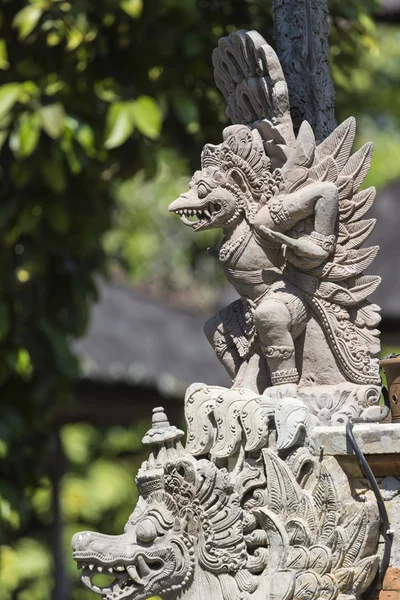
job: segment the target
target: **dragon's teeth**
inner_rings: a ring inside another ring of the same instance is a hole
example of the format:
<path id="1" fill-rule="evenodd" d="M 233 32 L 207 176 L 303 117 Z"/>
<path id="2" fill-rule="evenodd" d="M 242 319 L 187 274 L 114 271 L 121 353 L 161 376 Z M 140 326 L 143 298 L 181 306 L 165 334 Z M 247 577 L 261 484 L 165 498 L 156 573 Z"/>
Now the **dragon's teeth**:
<path id="1" fill-rule="evenodd" d="M 116 566 L 114 567 L 116 571 L 120 571 L 120 572 L 125 570 L 125 567 L 121 565 Z"/>
<path id="2" fill-rule="evenodd" d="M 94 564 L 89 564 L 89 569 L 92 570 L 94 569 Z"/>
<path id="3" fill-rule="evenodd" d="M 103 567 L 101 566 L 97 566 L 97 570 L 101 573 L 103 571 Z"/>
<path id="4" fill-rule="evenodd" d="M 114 568 L 110 567 L 108 568 L 108 572 L 112 574 L 113 573 L 113 569 Z"/>
<path id="5" fill-rule="evenodd" d="M 210 218 L 211 215 L 210 214 L 208 210 L 206 209 L 204 209 L 204 212 L 207 217 Z"/>

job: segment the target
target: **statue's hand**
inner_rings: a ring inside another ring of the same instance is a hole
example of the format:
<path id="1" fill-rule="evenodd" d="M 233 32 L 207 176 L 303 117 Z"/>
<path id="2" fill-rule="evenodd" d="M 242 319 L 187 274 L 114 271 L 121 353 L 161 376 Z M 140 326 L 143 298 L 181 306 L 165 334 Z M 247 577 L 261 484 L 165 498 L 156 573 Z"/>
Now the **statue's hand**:
<path id="1" fill-rule="evenodd" d="M 265 237 L 282 245 L 285 245 L 294 252 L 296 256 L 307 258 L 314 259 L 320 262 L 326 259 L 329 253 L 311 240 L 304 236 L 296 239 L 279 232 L 270 229 L 261 225 L 259 228 L 263 235 Z"/>

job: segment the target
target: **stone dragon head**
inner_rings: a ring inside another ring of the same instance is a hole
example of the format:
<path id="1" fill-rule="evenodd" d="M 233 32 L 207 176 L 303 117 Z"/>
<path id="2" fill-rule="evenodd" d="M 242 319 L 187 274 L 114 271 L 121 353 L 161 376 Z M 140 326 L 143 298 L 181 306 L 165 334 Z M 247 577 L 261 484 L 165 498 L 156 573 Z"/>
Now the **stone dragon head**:
<path id="1" fill-rule="evenodd" d="M 176 440 L 183 433 L 170 426 L 166 420 L 162 419 L 155 423 L 146 438 L 156 445 L 148 461 L 143 464 L 137 476 L 137 483 L 140 495 L 138 503 L 127 523 L 123 535 L 112 536 L 89 532 L 82 532 L 75 535 L 72 542 L 74 558 L 82 569 L 82 581 L 90 590 L 102 595 L 105 600 L 143 600 L 157 594 L 166 600 L 177 598 L 192 598 L 194 579 L 208 572 L 207 583 L 213 599 L 223 598 L 218 579 L 219 575 L 236 572 L 246 564 L 247 556 L 246 547 L 243 537 L 243 515 L 238 496 L 230 486 L 228 473 L 218 469 L 209 460 L 197 461 L 186 452 Z M 94 582 L 100 571 L 115 578 L 109 585 L 101 587 Z M 162 438 L 163 446 L 157 448 L 157 437 Z M 164 427 L 160 434 L 160 422 Z"/>
<path id="2" fill-rule="evenodd" d="M 218 145 L 207 144 L 203 150 L 201 160 L 201 170 L 195 173 L 189 185 L 189 190 L 169 205 L 169 210 L 179 215 L 183 223 L 197 231 L 216 228 L 230 229 L 234 227 L 243 217 L 251 222 L 260 205 L 265 203 L 279 180 L 279 173 L 275 172 L 272 176 L 270 159 L 265 152 L 263 140 L 257 129 L 252 129 L 244 125 L 232 125 L 224 130 L 222 143 Z"/>
<path id="3" fill-rule="evenodd" d="M 310 489 L 304 490 L 302 481 L 305 471 L 314 463 L 310 453 L 304 448 L 283 461 L 273 450 L 263 449 L 257 457 L 246 458 L 240 468 L 233 472 L 218 466 L 206 458 L 196 459 L 184 450 L 179 441 L 182 432 L 170 426 L 163 412 L 159 408 L 154 415 L 152 428 L 143 440 L 153 446 L 149 459 L 142 466 L 137 477 L 140 498 L 121 535 L 112 536 L 91 532 L 80 532 L 72 540 L 73 556 L 82 570 L 82 582 L 91 590 L 107 600 L 144 600 L 156 594 L 164 600 L 264 600 L 272 597 L 277 600 L 316 600 L 321 597 L 334 600 L 342 593 L 350 600 L 367 588 L 375 573 L 379 560 L 373 553 L 378 533 L 375 504 L 367 502 L 360 507 L 348 496 L 340 495 L 334 481 L 341 480 L 333 465 L 319 465 L 309 477 Z M 99 572 L 109 574 L 113 581 L 107 586 L 101 587 L 94 582 Z"/>

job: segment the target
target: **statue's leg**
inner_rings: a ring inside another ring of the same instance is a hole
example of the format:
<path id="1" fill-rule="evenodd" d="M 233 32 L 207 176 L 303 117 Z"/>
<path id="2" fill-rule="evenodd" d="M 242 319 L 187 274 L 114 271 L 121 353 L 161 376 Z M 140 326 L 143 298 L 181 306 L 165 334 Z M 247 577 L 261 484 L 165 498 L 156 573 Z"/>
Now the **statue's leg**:
<path id="1" fill-rule="evenodd" d="M 236 347 L 230 337 L 225 334 L 223 322 L 219 312 L 211 318 L 205 323 L 204 331 L 207 338 L 214 350 L 217 357 L 228 373 L 231 379 L 234 380 L 243 361 L 240 357 Z"/>
<path id="2" fill-rule="evenodd" d="M 274 297 L 267 297 L 258 305 L 254 312 L 255 324 L 269 369 L 272 386 L 265 391 L 266 395 L 278 398 L 296 395 L 299 378 L 299 374 L 296 367 L 296 361 L 294 341 L 304 329 L 306 321 L 306 310 L 300 298 L 283 293 L 283 298 L 287 297 L 287 301 Z"/>

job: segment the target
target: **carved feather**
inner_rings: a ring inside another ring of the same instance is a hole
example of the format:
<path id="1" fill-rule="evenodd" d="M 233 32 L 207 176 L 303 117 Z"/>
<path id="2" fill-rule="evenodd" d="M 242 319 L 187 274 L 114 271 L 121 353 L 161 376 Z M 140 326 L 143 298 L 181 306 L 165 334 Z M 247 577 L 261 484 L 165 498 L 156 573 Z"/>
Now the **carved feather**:
<path id="1" fill-rule="evenodd" d="M 314 157 L 315 145 L 315 137 L 311 127 L 307 121 L 304 120 L 299 130 L 295 145 L 293 149 L 289 155 L 287 163 L 283 166 L 282 171 L 286 179 L 291 172 L 297 167 L 304 167 L 308 168 L 312 163 Z"/>
<path id="2" fill-rule="evenodd" d="M 351 156 L 347 163 L 344 167 L 340 174 L 342 177 L 351 176 L 353 180 L 353 191 L 356 192 L 368 173 L 372 155 L 372 143 L 367 143 Z"/>
<path id="3" fill-rule="evenodd" d="M 381 279 L 379 276 L 365 275 L 364 276 L 358 277 L 354 280 L 354 286 L 351 288 L 349 290 L 354 297 L 358 297 L 358 302 L 366 299 L 369 295 L 373 293 L 380 283 Z"/>
<path id="4" fill-rule="evenodd" d="M 351 589 L 354 576 L 354 569 L 350 568 L 342 568 L 335 571 L 333 575 L 334 580 L 338 587 L 341 592 L 345 592 L 350 589 Z"/>
<path id="5" fill-rule="evenodd" d="M 361 557 L 367 540 L 368 516 L 364 508 L 361 508 L 351 524 L 351 529 L 346 548 L 345 556 L 343 562 L 343 567 L 345 568 L 353 566 Z"/>
<path id="6" fill-rule="evenodd" d="M 289 515 L 294 514 L 298 511 L 301 501 L 302 496 L 301 491 L 290 469 L 271 452 L 267 450 L 262 450 L 265 463 L 268 486 L 268 492 L 272 492 L 270 505 L 272 510 L 276 510 L 275 505 L 280 510 L 285 509 L 285 513 Z M 273 490 L 269 488 L 272 483 Z"/>
<path id="7" fill-rule="evenodd" d="M 369 236 L 372 232 L 376 224 L 376 219 L 365 219 L 365 220 L 344 225 L 343 223 L 339 223 L 339 232 L 338 241 L 344 249 L 350 250 L 359 248 Z"/>
<path id="8" fill-rule="evenodd" d="M 322 466 L 320 476 L 313 492 L 314 500 L 318 510 L 320 510 L 322 518 L 320 524 L 320 541 L 323 541 L 329 538 L 338 522 L 339 513 L 337 496 L 335 490 L 331 476 L 324 465 Z"/>
<path id="9" fill-rule="evenodd" d="M 375 246 L 376 247 L 365 248 L 358 250 L 349 251 L 345 260 L 338 262 L 328 262 L 324 267 L 322 271 L 322 278 L 334 281 L 341 281 L 362 274 L 371 264 L 378 253 L 379 247 Z"/>
<path id="10" fill-rule="evenodd" d="M 355 568 L 355 572 L 353 584 L 354 591 L 357 593 L 357 596 L 366 590 L 371 583 L 374 578 L 378 568 L 380 561 L 378 555 L 373 555 L 375 556 L 368 557 L 360 561 Z"/>
<path id="11" fill-rule="evenodd" d="M 325 181 L 334 182 L 337 180 L 338 172 L 337 166 L 335 162 L 332 157 L 328 156 L 320 163 L 310 168 L 309 173 L 309 179 L 316 181 Z"/>
<path id="12" fill-rule="evenodd" d="M 354 211 L 350 217 L 349 222 L 359 221 L 367 212 L 371 207 L 375 199 L 376 195 L 376 191 L 375 187 L 370 187 L 360 192 L 353 197 Z"/>
<path id="13" fill-rule="evenodd" d="M 336 584 L 334 582 L 333 577 L 329 574 L 324 574 L 320 579 L 320 586 L 319 600 L 333 600 L 337 598 L 338 592 Z"/>
<path id="14" fill-rule="evenodd" d="M 354 117 L 350 117 L 337 127 L 322 143 L 317 146 L 315 154 L 315 162 L 318 163 L 326 157 L 331 156 L 335 161 L 340 172 L 346 164 L 349 158 L 354 141 L 355 136 L 356 124 Z"/>
<path id="15" fill-rule="evenodd" d="M 332 555 L 332 569 L 335 570 L 341 567 L 342 565 L 345 554 L 346 540 L 346 534 L 344 528 L 337 526 L 332 535 L 326 543 L 331 547 Z"/>
<path id="16" fill-rule="evenodd" d="M 366 327 L 373 328 L 377 326 L 381 321 L 380 308 L 376 305 L 371 305 L 366 303 L 358 308 L 353 318 L 354 323 L 359 327 Z"/>
<path id="17" fill-rule="evenodd" d="M 351 199 L 353 195 L 353 179 L 349 176 L 345 177 L 339 176 L 336 182 L 336 185 L 338 189 L 339 197 L 339 207 L 343 201 L 347 199 Z"/>

